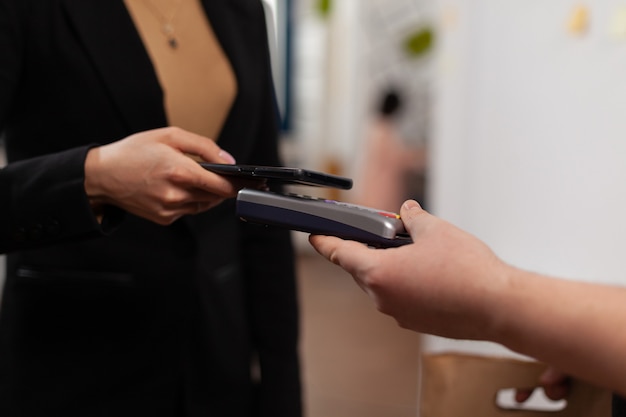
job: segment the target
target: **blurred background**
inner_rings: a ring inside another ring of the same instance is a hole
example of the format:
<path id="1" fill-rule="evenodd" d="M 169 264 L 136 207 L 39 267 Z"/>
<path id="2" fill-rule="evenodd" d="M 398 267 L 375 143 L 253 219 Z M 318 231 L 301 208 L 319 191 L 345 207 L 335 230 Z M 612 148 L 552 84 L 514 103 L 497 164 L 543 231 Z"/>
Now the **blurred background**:
<path id="1" fill-rule="evenodd" d="M 275 82 L 283 118 L 283 155 L 286 164 L 324 171 L 354 178 L 354 188 L 349 191 L 296 187 L 294 191 L 395 211 L 408 196 L 426 202 L 426 151 L 430 133 L 436 16 L 434 3 L 420 0 L 275 0 L 266 3 L 276 41 L 273 51 Z M 302 320 L 302 354 L 306 413 L 308 417 L 395 416 L 417 416 L 420 336 L 398 328 L 393 320 L 378 313 L 371 302 L 346 273 L 313 253 L 303 233 L 294 232 L 299 251 L 299 271 Z"/>
<path id="2" fill-rule="evenodd" d="M 626 193 L 623 189 L 626 179 L 626 7 L 625 1 L 515 0 L 504 2 L 493 0 L 267 0 L 276 22 L 275 68 L 284 121 L 283 149 L 286 163 L 353 177 L 356 187 L 343 193 L 315 190 L 330 197 L 396 211 L 404 197 L 416 198 L 430 211 L 484 239 L 503 259 L 520 267 L 571 279 L 626 284 Z M 419 358 L 424 353 L 450 351 L 520 357 L 500 346 L 409 334 L 378 313 L 347 275 L 320 261 L 305 242 L 307 237 L 295 232 L 299 247 L 306 396 L 308 416 L 413 416 L 418 414 Z"/>
<path id="3" fill-rule="evenodd" d="M 283 126 L 281 143 L 285 164 L 353 177 L 356 186 L 350 192 L 308 188 L 302 192 L 397 211 L 404 198 L 416 198 L 430 211 L 484 239 L 504 260 L 524 268 L 574 279 L 621 284 L 626 283 L 626 190 L 626 1 L 610 0 L 600 2 L 521 0 L 265 0 L 276 86 Z M 378 313 L 368 298 L 346 274 L 311 251 L 304 234 L 293 232 L 297 243 L 302 317 L 302 352 L 307 417 L 405 417 L 418 415 L 420 356 L 426 352 L 455 351 L 518 357 L 502 347 L 488 343 L 456 341 L 416 334 L 400 329 L 393 320 Z"/>

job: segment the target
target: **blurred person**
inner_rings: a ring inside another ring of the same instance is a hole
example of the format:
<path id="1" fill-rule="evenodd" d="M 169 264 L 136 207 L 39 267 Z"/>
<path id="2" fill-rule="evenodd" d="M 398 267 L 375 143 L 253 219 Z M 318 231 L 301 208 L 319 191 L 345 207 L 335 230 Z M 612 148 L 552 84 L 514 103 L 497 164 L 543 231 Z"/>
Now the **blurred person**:
<path id="1" fill-rule="evenodd" d="M 380 311 L 393 317 L 401 327 L 424 333 L 457 339 L 484 340 L 498 343 L 522 354 L 535 358 L 552 366 L 542 377 L 541 383 L 550 388 L 547 393 L 553 398 L 563 397 L 567 393 L 566 374 L 615 391 L 612 416 L 626 416 L 626 332 L 620 330 L 626 326 L 626 289 L 621 287 L 573 281 L 544 275 L 516 268 L 502 261 L 482 241 L 423 210 L 417 202 L 410 200 L 403 204 L 400 213 L 414 243 L 402 247 L 382 250 L 369 248 L 359 243 L 328 236 L 310 236 L 310 242 L 319 253 L 351 274 L 357 283 L 372 299 Z M 526 400 L 525 392 L 518 392 L 518 401 Z"/>
<path id="2" fill-rule="evenodd" d="M 391 211 L 396 210 L 408 196 L 409 189 L 407 185 L 407 179 L 411 173 L 424 172 L 426 156 L 424 150 L 409 146 L 401 136 L 399 132 L 398 121 L 403 109 L 403 100 L 401 95 L 395 88 L 387 88 L 382 95 L 375 116 L 370 124 L 368 134 L 362 150 L 362 156 L 355 176 L 354 203 L 360 205 Z"/>
<path id="3" fill-rule="evenodd" d="M 297 346 L 298 322 L 293 249 L 289 232 L 245 225 L 234 215 L 234 198 L 213 206 L 235 191 L 217 175 L 205 176 L 191 187 L 184 185 L 187 176 L 201 176 L 190 158 L 170 154 L 171 167 L 155 156 L 154 165 L 139 164 L 142 154 L 165 152 L 161 146 L 107 147 L 124 138 L 150 131 L 178 138 L 182 130 L 196 134 L 170 146 L 203 159 L 215 158 L 211 151 L 196 149 L 205 138 L 213 139 L 238 162 L 280 166 L 277 120 L 263 8 L 260 0 L 148 0 L 74 1 L 0 0 L 0 128 L 4 136 L 10 173 L 21 166 L 19 162 L 55 153 L 67 169 L 60 181 L 48 184 L 50 194 L 58 186 L 67 197 L 67 207 L 55 205 L 60 216 L 71 215 L 76 189 L 83 186 L 93 213 L 80 212 L 77 222 L 95 229 L 94 216 L 101 225 L 118 224 L 106 237 L 66 241 L 35 249 L 12 251 L 7 257 L 6 278 L 0 315 L 0 416 L 300 416 L 301 402 Z M 118 161 L 119 174 L 112 183 L 90 175 L 90 155 L 102 162 Z M 161 195 L 170 214 L 151 216 L 141 205 Z M 46 173 L 23 171 L 12 184 L 22 184 L 30 178 L 44 184 Z M 128 179 L 135 169 L 143 173 L 144 183 L 134 186 Z M 94 155 L 86 150 L 93 145 L 104 145 Z M 170 183 L 163 185 L 158 178 L 160 169 Z M 209 209 L 199 214 L 179 217 L 184 213 Z M 51 213 L 43 210 L 32 215 L 44 217 Z"/>

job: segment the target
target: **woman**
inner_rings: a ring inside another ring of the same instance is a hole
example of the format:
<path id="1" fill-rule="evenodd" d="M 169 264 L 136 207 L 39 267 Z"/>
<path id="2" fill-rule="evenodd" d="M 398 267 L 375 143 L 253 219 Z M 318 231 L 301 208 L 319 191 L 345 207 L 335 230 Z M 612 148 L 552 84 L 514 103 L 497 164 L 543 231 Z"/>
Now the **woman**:
<path id="1" fill-rule="evenodd" d="M 235 216 L 232 199 L 204 213 L 184 217 L 165 227 L 128 213 L 110 237 L 13 253 L 7 257 L 7 275 L 0 318 L 0 415 L 221 416 L 299 416 L 300 400 L 297 342 L 298 326 L 292 245 L 287 232 L 242 224 Z M 262 3 L 255 0 L 132 0 L 124 1 L 66 0 L 0 0 L 0 116 L 10 162 L 86 145 L 109 143 L 139 132 L 172 125 L 213 139 L 239 162 L 278 166 L 277 131 Z M 104 225 L 115 211 L 96 186 L 89 200 Z M 73 160 L 76 170 L 82 161 Z"/>

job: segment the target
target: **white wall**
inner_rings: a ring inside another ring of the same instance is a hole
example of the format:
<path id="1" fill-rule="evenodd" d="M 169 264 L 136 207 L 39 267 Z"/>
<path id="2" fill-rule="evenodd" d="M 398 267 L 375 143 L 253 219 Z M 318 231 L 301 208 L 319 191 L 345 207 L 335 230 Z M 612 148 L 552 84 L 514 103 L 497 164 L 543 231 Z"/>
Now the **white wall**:
<path id="1" fill-rule="evenodd" d="M 566 0 L 511 0 L 504 2 L 496 0 L 451 1 L 438 0 L 439 27 L 433 137 L 431 148 L 431 211 L 483 238 L 504 259 L 519 266 L 549 274 L 583 280 L 626 284 L 626 40 L 619 31 L 625 3 L 618 1 L 595 2 L 588 6 L 589 26 L 586 32 L 575 34 L 568 30 L 568 22 L 579 2 Z M 501 351 L 488 344 L 460 343 L 429 337 L 426 346 L 435 349 L 461 348 L 465 350 Z"/>

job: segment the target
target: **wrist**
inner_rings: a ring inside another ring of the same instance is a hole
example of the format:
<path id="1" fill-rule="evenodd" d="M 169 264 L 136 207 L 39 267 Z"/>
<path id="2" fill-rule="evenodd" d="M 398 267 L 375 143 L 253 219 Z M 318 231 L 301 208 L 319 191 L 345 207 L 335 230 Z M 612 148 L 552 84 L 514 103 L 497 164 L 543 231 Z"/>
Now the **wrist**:
<path id="1" fill-rule="evenodd" d="M 492 298 L 488 304 L 491 316 L 488 328 L 490 340 L 516 350 L 520 333 L 520 325 L 525 320 L 524 315 L 525 310 L 532 301 L 527 296 L 527 285 L 529 281 L 528 273 L 518 268 L 504 264 L 499 272 L 491 296 Z"/>
<path id="2" fill-rule="evenodd" d="M 105 204 L 103 189 L 100 179 L 101 175 L 100 162 L 100 147 L 94 147 L 87 152 L 84 168 L 84 186 L 86 195 L 93 212 L 100 223 L 101 223 Z"/>

